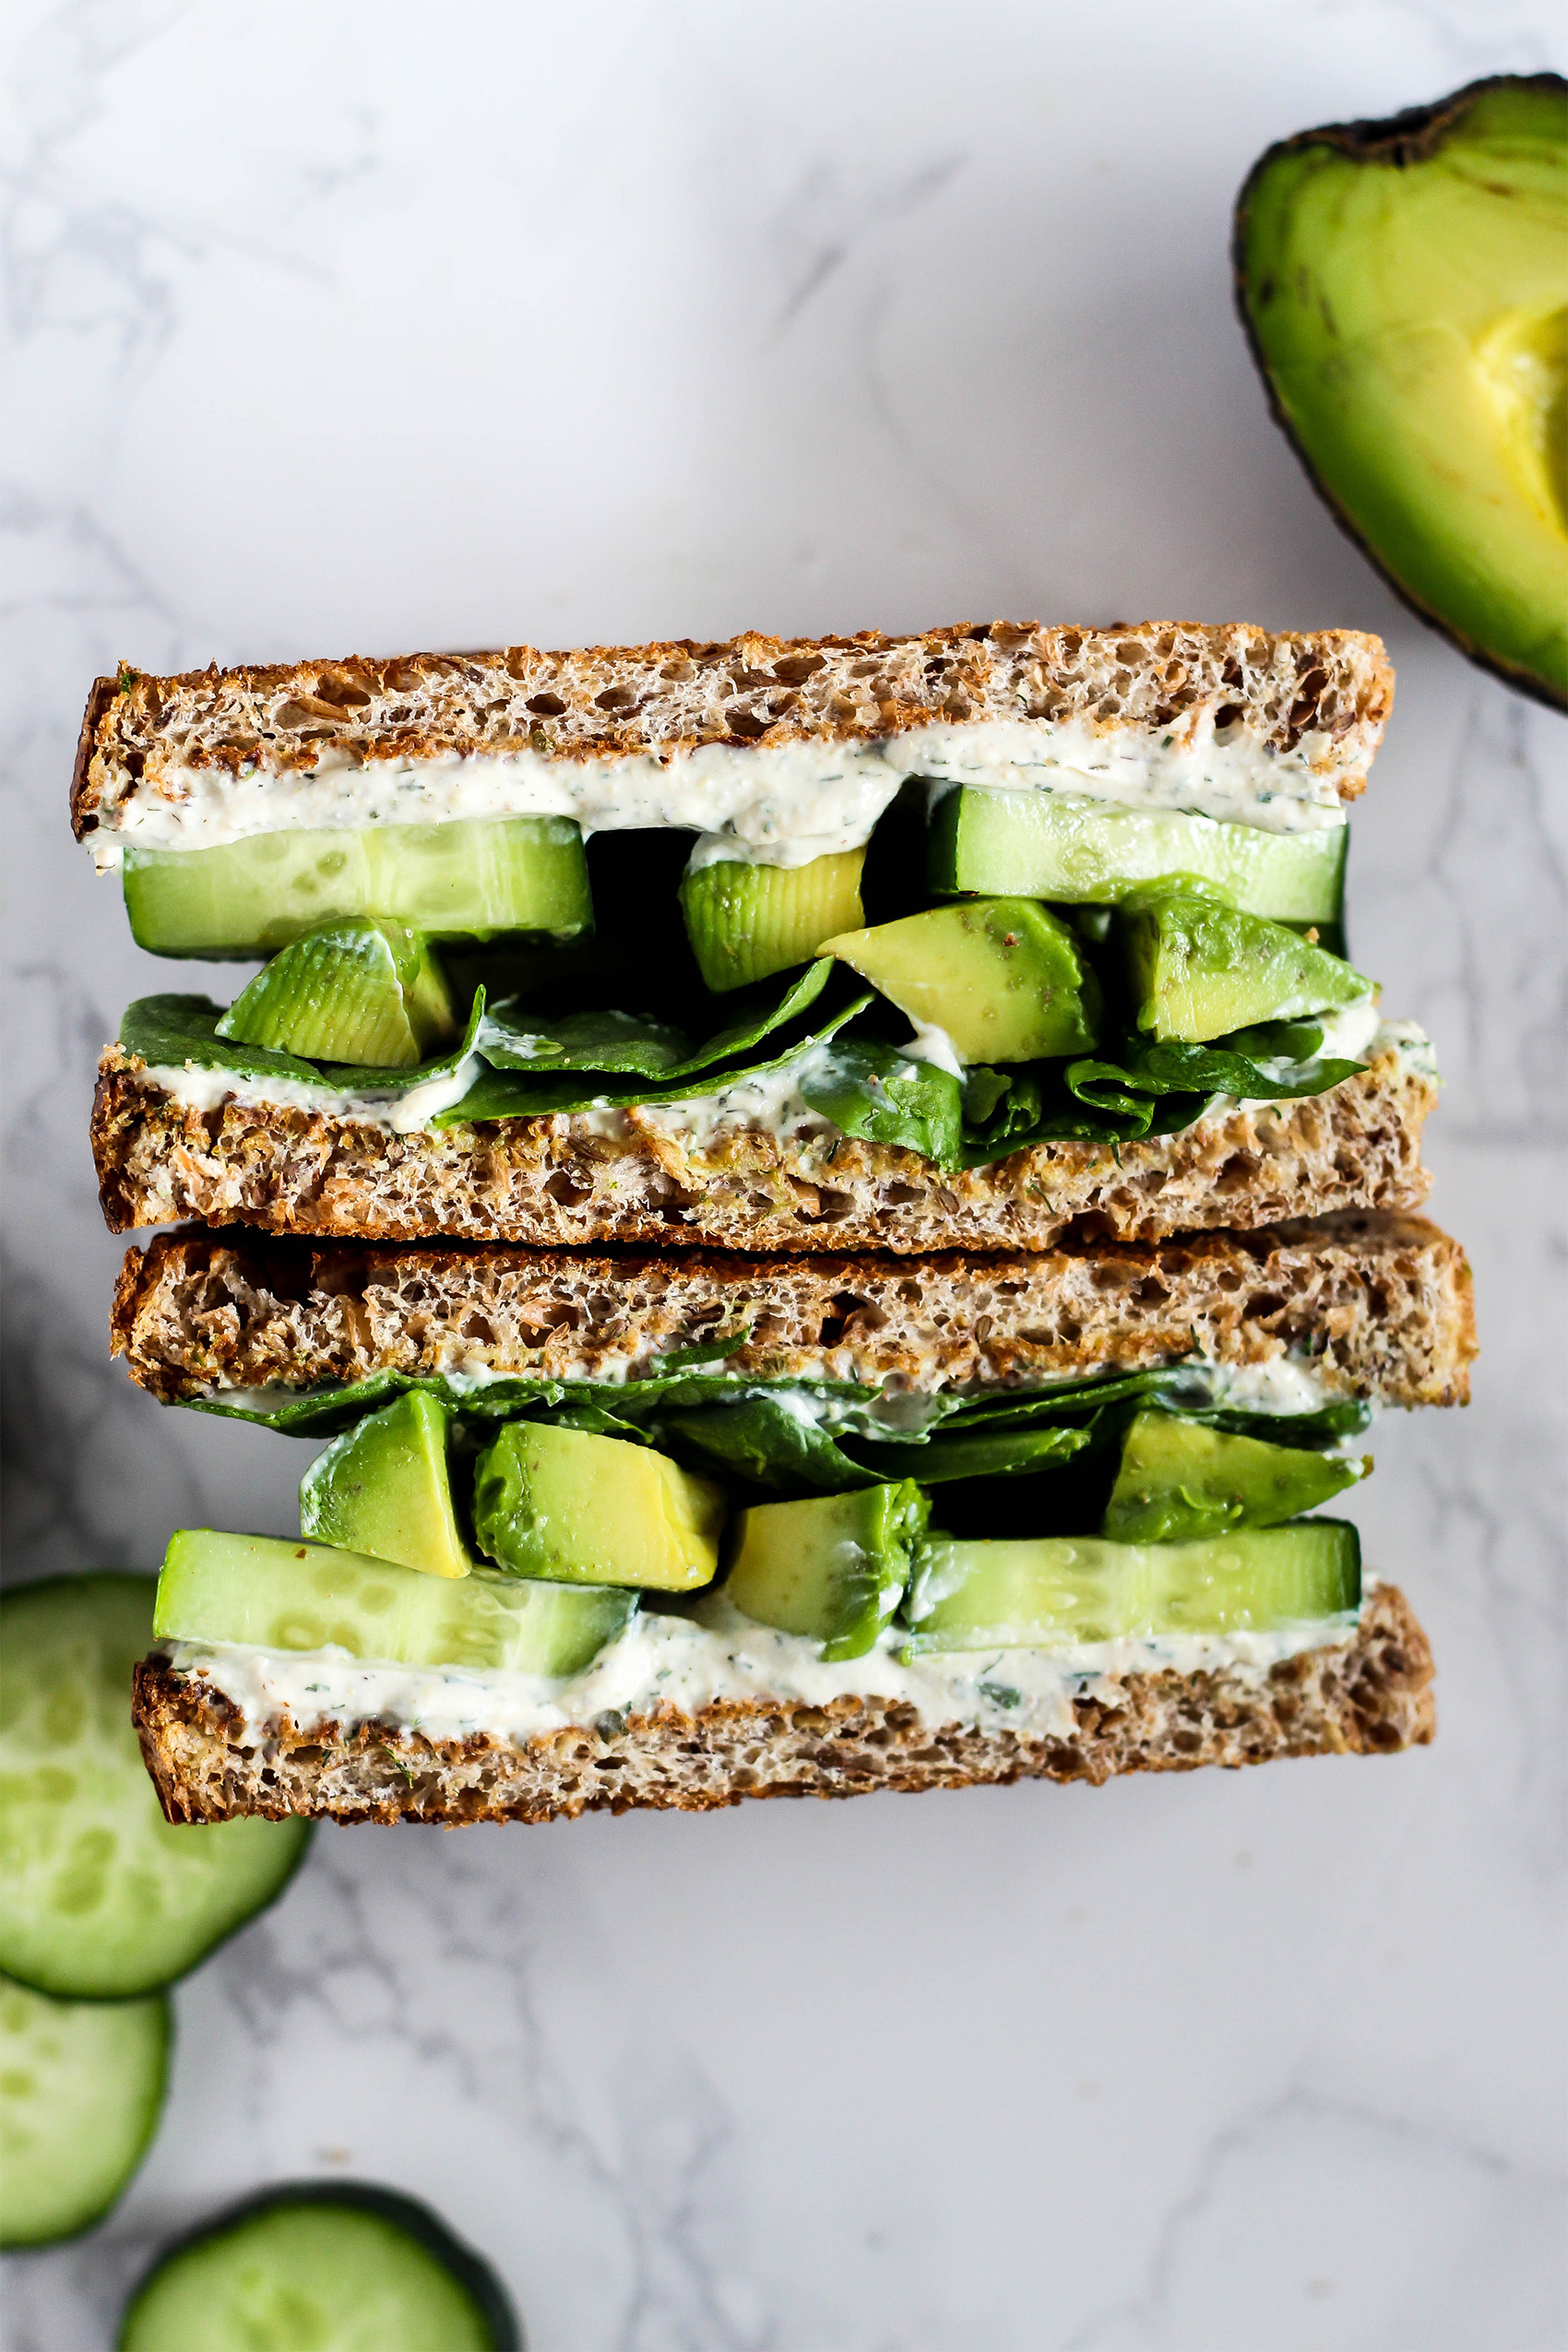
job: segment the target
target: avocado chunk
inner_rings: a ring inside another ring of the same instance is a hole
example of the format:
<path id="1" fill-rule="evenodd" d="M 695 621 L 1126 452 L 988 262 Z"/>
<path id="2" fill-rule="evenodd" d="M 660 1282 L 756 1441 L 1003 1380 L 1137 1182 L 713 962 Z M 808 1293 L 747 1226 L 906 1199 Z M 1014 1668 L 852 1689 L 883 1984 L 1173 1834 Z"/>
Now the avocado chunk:
<path id="1" fill-rule="evenodd" d="M 1198 874 L 1225 887 L 1237 905 L 1279 921 L 1336 924 L 1341 915 L 1348 826 L 1341 822 L 1315 831 L 1287 835 L 1177 811 L 1123 808 L 1053 792 L 958 787 L 944 795 L 932 814 L 928 844 L 928 879 L 933 892 L 1011 893 L 1061 903 L 1113 905 L 1139 885 L 1176 873 Z"/>
<path id="2" fill-rule="evenodd" d="M 898 1605 L 909 1577 L 912 1546 L 925 1526 L 928 1506 L 919 1488 L 908 1479 L 836 1495 L 755 1506 L 738 1515 L 734 1555 L 724 1591 L 744 1614 L 778 1630 L 816 1640 L 826 1661 L 852 1659 L 868 1652 Z"/>
<path id="3" fill-rule="evenodd" d="M 460 1034 L 444 973 L 422 933 L 386 921 L 362 919 L 324 923 L 286 947 L 253 980 L 217 1024 L 218 1035 L 319 1061 L 381 1068 L 411 1067 L 455 1041 Z"/>
<path id="4" fill-rule="evenodd" d="M 1125 1432 L 1120 1464 L 1100 1528 L 1106 1538 L 1128 1543 L 1159 1543 L 1203 1538 L 1239 1526 L 1269 1526 L 1309 1512 L 1368 1474 L 1372 1457 L 1345 1458 L 1215 1430 L 1178 1414 L 1158 1411 L 1136 1414 Z"/>
<path id="5" fill-rule="evenodd" d="M 1264 1023 L 1285 1020 L 1363 1001 L 1372 993 L 1373 983 L 1345 962 L 1284 925 L 1243 911 L 1178 879 L 1141 890 L 1123 902 L 1117 916 L 1137 1027 L 1159 1040 L 1202 1042 Z"/>
<path id="6" fill-rule="evenodd" d="M 1100 1012 L 1099 986 L 1075 932 L 1032 898 L 986 897 L 926 910 L 888 923 L 828 938 L 820 951 L 849 964 L 914 1022 L 944 1031 L 965 1064 L 1023 1062 L 1086 1052 L 1098 1039 Z"/>
<path id="7" fill-rule="evenodd" d="M 543 816 L 269 832 L 195 851 L 127 849 L 123 874 L 125 902 L 136 943 L 151 953 L 223 960 L 270 955 L 328 919 L 377 915 L 442 941 L 479 942 L 517 933 L 569 941 L 591 926 L 592 908 L 581 829 L 568 818 Z"/>
<path id="8" fill-rule="evenodd" d="M 158 1586 L 153 1629 L 160 1639 L 253 1645 L 305 1653 L 332 1645 L 365 1661 L 479 1671 L 515 1671 L 558 1677 L 576 1673 L 632 1620 L 637 1597 L 623 1590 L 530 1581 L 481 1569 L 461 1580 L 426 1575 L 397 1564 L 313 1543 L 198 1529 L 176 1531 L 168 1548 Z"/>
<path id="9" fill-rule="evenodd" d="M 309 1538 L 440 1576 L 467 1576 L 473 1564 L 458 1530 L 452 1498 L 448 1465 L 449 1411 L 424 1391 L 410 1391 L 337 1438 L 311 1466 L 300 1486 L 300 1529 Z"/>
<path id="10" fill-rule="evenodd" d="M 824 856 L 794 868 L 721 860 L 686 873 L 679 894 L 690 944 L 707 989 L 723 993 L 810 960 L 828 936 L 864 922 L 859 886 L 866 851 L 862 849 Z"/>
<path id="11" fill-rule="evenodd" d="M 473 1492 L 473 1524 L 479 1547 L 501 1566 L 521 1575 L 571 1583 L 688 1591 L 712 1582 L 726 1510 L 722 1490 L 641 1443 L 554 1425 L 514 1422 L 506 1426 L 477 1460 Z"/>
<path id="12" fill-rule="evenodd" d="M 1311 1519 L 1182 1543 L 1124 1544 L 1096 1538 L 960 1540 L 933 1534 L 919 1551 L 906 1611 L 911 1633 L 907 1654 L 1012 1647 L 1050 1647 L 1134 1638 L 1267 1631 L 1296 1622 L 1335 1617 L 1360 1605 L 1360 1548 L 1356 1529 L 1346 1522 Z"/>
<path id="13" fill-rule="evenodd" d="M 1239 308 L 1275 414 L 1332 511 L 1402 597 L 1470 657 L 1546 702 L 1568 706 L 1568 82 L 1546 75 L 1494 77 L 1387 120 L 1322 126 L 1271 148 L 1254 166 L 1237 200 L 1234 249 Z"/>

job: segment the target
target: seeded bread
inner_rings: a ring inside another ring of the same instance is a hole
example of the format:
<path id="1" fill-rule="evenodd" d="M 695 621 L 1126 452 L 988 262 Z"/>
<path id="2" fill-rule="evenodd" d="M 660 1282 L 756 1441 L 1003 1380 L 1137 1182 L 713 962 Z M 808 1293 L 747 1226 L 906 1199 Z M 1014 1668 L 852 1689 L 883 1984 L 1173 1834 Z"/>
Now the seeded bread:
<path id="1" fill-rule="evenodd" d="M 1100 1681 L 1074 1702 L 1071 1734 L 1040 1740 L 956 1722 L 934 1729 L 908 1704 L 844 1696 L 820 1708 L 752 1699 L 584 1726 L 519 1742 L 481 1734 L 444 1741 L 385 1724 L 248 1727 L 241 1711 L 200 1676 L 180 1674 L 156 1656 L 135 1669 L 133 1711 L 147 1764 L 171 1823 L 217 1822 L 243 1814 L 325 1816 L 342 1822 L 550 1821 L 605 1808 L 715 1809 L 751 1797 L 848 1797 L 883 1788 L 910 1791 L 1037 1778 L 1099 1783 L 1119 1773 L 1263 1763 L 1277 1757 L 1392 1752 L 1430 1742 L 1435 1731 L 1431 1649 L 1401 1593 L 1380 1586 L 1349 1642 L 1300 1653 L 1263 1674 L 1230 1668 L 1182 1677 L 1170 1670 Z"/>
<path id="2" fill-rule="evenodd" d="M 1407 1057 L 1384 1051 L 1357 1075 L 1320 1097 L 1220 1111 L 1178 1134 L 1120 1146 L 1050 1142 L 970 1171 L 946 1171 L 917 1154 L 816 1129 L 781 1136 L 763 1127 L 719 1128 L 702 1143 L 633 1110 L 606 1134 L 587 1118 L 527 1118 L 396 1133 L 365 1118 L 226 1099 L 211 1111 L 184 1106 L 116 1046 L 103 1055 L 93 1111 L 92 1141 L 106 1222 L 118 1232 L 191 1218 L 310 1235 L 416 1241 L 435 1237 L 509 1241 L 540 1247 L 622 1243 L 767 1251 L 1047 1249 L 1073 1229 L 1145 1241 L 1175 1231 L 1263 1225 L 1348 1208 L 1416 1209 L 1431 1186 L 1420 1158 L 1422 1125 L 1436 1099 L 1436 1084 Z"/>
<path id="3" fill-rule="evenodd" d="M 1203 1355 L 1238 1367 L 1291 1355 L 1308 1360 L 1326 1391 L 1402 1405 L 1465 1403 L 1475 1343 L 1469 1268 L 1457 1245 L 1422 1218 L 1352 1215 L 1253 1234 L 1201 1236 L 1149 1249 L 1106 1242 L 1015 1257 L 747 1259 L 697 1254 L 592 1256 L 504 1249 L 314 1247 L 197 1230 L 160 1236 L 125 1257 L 112 1312 L 112 1346 L 138 1383 L 167 1402 L 280 1383 L 300 1388 L 386 1372 L 595 1381 L 649 1375 L 661 1356 L 735 1334 L 724 1370 L 739 1377 L 799 1377 L 919 1388 L 1004 1386 Z"/>
<path id="4" fill-rule="evenodd" d="M 1222 742 L 1296 751 L 1347 800 L 1360 793 L 1392 705 L 1393 676 L 1378 638 L 1345 631 L 1277 636 L 1254 627 L 1157 623 L 1097 629 L 997 622 L 896 637 L 874 632 L 815 641 L 746 634 L 724 643 L 680 642 L 551 653 L 522 646 L 500 651 L 208 670 L 158 679 L 129 671 L 96 682 L 83 721 L 70 802 L 77 837 L 121 829 L 138 808 L 186 801 L 193 769 L 209 794 L 228 776 L 284 776 L 318 767 L 525 751 L 575 763 L 726 746 L 874 741 L 927 722 L 1028 719 L 1099 731 L 1129 727 L 1180 738 L 1210 727 Z"/>

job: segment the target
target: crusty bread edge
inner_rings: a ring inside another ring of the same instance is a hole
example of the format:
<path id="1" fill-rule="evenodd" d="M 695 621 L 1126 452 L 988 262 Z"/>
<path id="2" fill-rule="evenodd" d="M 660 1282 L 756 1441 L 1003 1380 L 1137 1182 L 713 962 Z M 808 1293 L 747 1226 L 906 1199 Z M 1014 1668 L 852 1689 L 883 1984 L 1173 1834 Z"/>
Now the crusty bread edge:
<path id="1" fill-rule="evenodd" d="M 846 1797 L 885 1788 L 907 1792 L 1037 1779 L 1101 1783 L 1122 1773 L 1238 1766 L 1288 1756 L 1386 1753 L 1431 1742 L 1435 1730 L 1431 1646 L 1400 1591 L 1377 1586 L 1350 1638 L 1298 1653 L 1260 1676 L 1227 1667 L 1185 1677 L 1170 1670 L 1130 1676 L 1076 1697 L 1071 1737 L 1032 1739 L 956 1723 L 935 1729 L 911 1707 L 878 1698 L 842 1697 L 820 1707 L 759 1698 L 573 1728 L 520 1742 L 481 1733 L 443 1742 L 390 1723 L 322 1724 L 300 1733 L 286 1716 L 249 1735 L 239 1709 L 205 1681 L 150 1656 L 135 1669 L 133 1714 L 148 1768 L 171 1823 L 212 1822 L 243 1815 L 328 1817 L 339 1823 L 552 1821 L 599 1810 L 713 1810 L 752 1797 Z"/>

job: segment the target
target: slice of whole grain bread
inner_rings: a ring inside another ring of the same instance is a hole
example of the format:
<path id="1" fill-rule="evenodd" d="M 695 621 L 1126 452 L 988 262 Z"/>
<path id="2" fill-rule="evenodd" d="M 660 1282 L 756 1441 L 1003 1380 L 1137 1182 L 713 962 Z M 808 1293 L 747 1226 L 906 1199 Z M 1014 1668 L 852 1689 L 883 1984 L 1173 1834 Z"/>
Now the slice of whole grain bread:
<path id="1" fill-rule="evenodd" d="M 881 1698 L 843 1697 L 820 1707 L 756 1699 L 585 1725 L 520 1741 L 482 1734 L 440 1741 L 389 1723 L 248 1726 L 241 1711 L 200 1675 L 180 1673 L 154 1656 L 135 1669 L 133 1710 L 148 1767 L 172 1823 L 217 1822 L 244 1814 L 322 1816 L 346 1822 L 548 1821 L 608 1808 L 711 1809 L 759 1796 L 847 1797 L 883 1788 L 910 1791 L 1037 1778 L 1101 1782 L 1119 1773 L 1260 1763 L 1282 1756 L 1388 1752 L 1429 1742 L 1435 1731 L 1430 1646 L 1399 1591 L 1380 1586 L 1349 1640 L 1298 1653 L 1263 1674 L 1231 1667 L 1183 1676 L 1170 1670 L 1099 1679 L 1074 1701 L 1072 1731 L 1039 1740 L 958 1722 L 933 1728 L 912 1706 Z"/>
<path id="2" fill-rule="evenodd" d="M 1476 1344 L 1469 1269 L 1460 1247 L 1423 1218 L 1350 1214 L 1259 1232 L 1196 1236 L 1147 1248 L 1106 1241 L 1008 1256 L 737 1258 L 697 1253 L 596 1255 L 506 1248 L 317 1246 L 196 1229 L 160 1236 L 125 1259 L 112 1311 L 112 1345 L 139 1384 L 167 1401 L 267 1385 L 359 1381 L 376 1372 L 588 1381 L 649 1376 L 663 1357 L 734 1334 L 736 1345 L 721 1367 L 739 1378 L 795 1377 L 928 1389 L 1031 1384 L 1200 1355 L 1239 1367 L 1293 1356 L 1308 1362 L 1326 1392 L 1403 1405 L 1464 1403 Z"/>
<path id="3" fill-rule="evenodd" d="M 1430 1187 L 1420 1158 L 1422 1126 L 1436 1099 L 1436 1082 L 1409 1058 L 1384 1051 L 1360 1073 L 1319 1097 L 1218 1110 L 1180 1133 L 1117 1146 L 1069 1141 L 1040 1144 L 976 1170 L 946 1170 L 914 1152 L 857 1140 L 823 1127 L 793 1134 L 747 1125 L 686 1136 L 634 1110 L 605 1124 L 592 1117 L 521 1118 L 397 1133 L 367 1117 L 226 1097 L 210 1110 L 185 1105 L 116 1046 L 101 1061 L 91 1126 L 104 1217 L 113 1231 L 195 1218 L 308 1235 L 414 1241 L 442 1236 L 549 1246 L 615 1242 L 766 1251 L 1042 1250 L 1075 1229 L 1146 1240 L 1177 1231 L 1268 1225 L 1346 1208 L 1416 1209 Z"/>
<path id="4" fill-rule="evenodd" d="M 1219 754 L 1301 753 L 1310 770 L 1348 800 L 1360 791 L 1392 705 L 1392 673 L 1378 638 L 1348 631 L 1276 635 L 1253 626 L 1150 623 L 1096 629 L 997 622 L 910 634 L 787 640 L 749 633 L 720 644 L 687 641 L 552 653 L 519 645 L 501 651 L 319 661 L 150 677 L 128 670 L 96 682 L 82 725 L 70 802 L 77 837 L 132 829 L 142 812 L 189 802 L 196 776 L 206 806 L 223 799 L 225 779 L 522 751 L 562 761 L 611 761 L 633 754 L 877 741 L 927 723 L 1028 719 L 1045 730 L 1137 730 L 1155 739 L 1217 741 Z"/>

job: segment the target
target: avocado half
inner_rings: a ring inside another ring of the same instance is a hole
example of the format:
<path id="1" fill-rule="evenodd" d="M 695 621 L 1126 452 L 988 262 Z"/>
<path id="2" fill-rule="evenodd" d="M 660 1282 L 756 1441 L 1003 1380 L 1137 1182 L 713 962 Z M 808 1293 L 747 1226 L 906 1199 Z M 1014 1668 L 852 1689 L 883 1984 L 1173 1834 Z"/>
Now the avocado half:
<path id="1" fill-rule="evenodd" d="M 1274 411 L 1324 501 L 1399 595 L 1472 659 L 1542 701 L 1568 708 L 1568 80 L 1549 74 L 1481 79 L 1438 101 L 1386 119 L 1317 127 L 1271 147 L 1252 169 L 1236 203 L 1233 254 L 1238 307 Z"/>

